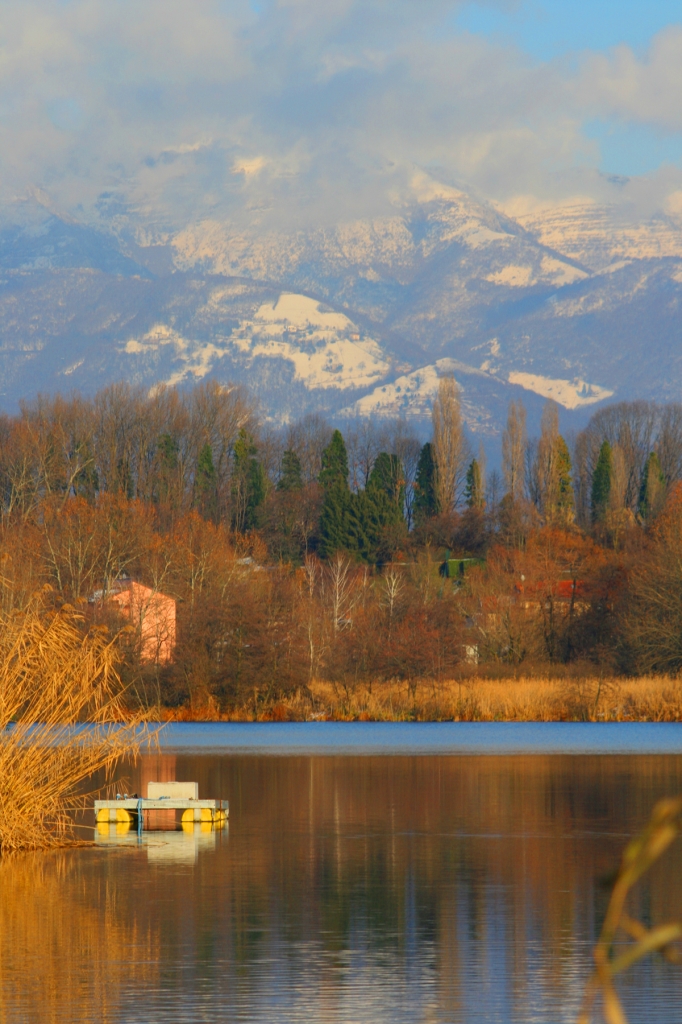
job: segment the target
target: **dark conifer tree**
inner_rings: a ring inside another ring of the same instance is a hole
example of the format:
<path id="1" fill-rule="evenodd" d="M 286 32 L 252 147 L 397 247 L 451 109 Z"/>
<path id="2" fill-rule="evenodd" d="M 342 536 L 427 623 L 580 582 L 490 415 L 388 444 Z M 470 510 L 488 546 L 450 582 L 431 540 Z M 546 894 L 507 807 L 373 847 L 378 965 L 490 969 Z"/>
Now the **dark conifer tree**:
<path id="1" fill-rule="evenodd" d="M 467 507 L 471 509 L 482 509 L 484 505 L 484 499 L 481 473 L 479 464 L 477 460 L 473 459 L 467 471 L 466 480 L 465 498 Z"/>
<path id="2" fill-rule="evenodd" d="M 395 508 L 399 509 L 402 518 L 405 495 L 405 476 L 400 459 L 397 455 L 381 452 L 376 459 L 368 480 L 368 488 L 383 491 Z"/>
<path id="3" fill-rule="evenodd" d="M 348 484 L 348 462 L 346 446 L 341 431 L 335 430 L 329 444 L 322 452 L 322 466 L 319 481 L 324 490 L 324 499 L 319 528 L 320 544 L 319 548 L 321 556 L 328 558 L 337 551 L 357 551 L 360 528 L 358 523 L 351 531 L 351 519 L 357 518 Z"/>
<path id="4" fill-rule="evenodd" d="M 234 464 L 232 486 L 232 494 L 234 510 L 233 521 L 236 528 L 243 531 L 254 529 L 258 524 L 259 511 L 265 499 L 266 491 L 266 481 L 263 467 L 256 457 L 257 449 L 250 434 L 241 428 L 234 446 Z"/>
<path id="5" fill-rule="evenodd" d="M 346 447 L 342 434 L 339 430 L 335 430 L 329 444 L 322 452 L 322 466 L 318 481 L 326 490 L 335 484 L 342 483 L 348 489 L 348 459 Z"/>
<path id="6" fill-rule="evenodd" d="M 436 478 L 436 469 L 432 445 L 428 442 L 421 448 L 417 469 L 414 491 L 414 518 L 417 526 L 436 514 L 437 510 Z"/>
<path id="7" fill-rule="evenodd" d="M 156 455 L 157 471 L 156 476 L 155 497 L 158 502 L 165 504 L 170 501 L 178 469 L 179 445 L 176 439 L 169 433 L 162 433 L 158 439 Z"/>
<path id="8" fill-rule="evenodd" d="M 319 551 L 322 557 L 329 558 L 337 551 L 357 551 L 358 537 L 360 532 L 357 522 L 352 527 L 351 520 L 357 518 L 349 489 L 342 482 L 338 481 L 326 488 L 319 526 Z"/>
<path id="9" fill-rule="evenodd" d="M 604 440 L 601 446 L 597 462 L 592 477 L 591 500 L 591 507 L 592 521 L 596 523 L 603 520 L 609 505 L 613 478 L 613 460 L 612 449 L 608 441 Z"/>
<path id="10" fill-rule="evenodd" d="M 211 445 L 207 443 L 201 449 L 198 457 L 194 483 L 195 499 L 195 504 L 203 515 L 208 518 L 215 518 L 217 514 L 217 475 L 214 464 Z"/>
<path id="11" fill-rule="evenodd" d="M 356 496 L 357 515 L 361 523 L 361 533 L 365 544 L 359 548 L 361 556 L 367 560 L 375 562 L 384 558 L 393 549 L 402 543 L 407 531 L 404 515 L 404 475 L 399 457 L 383 452 L 377 457 L 365 491 Z"/>
<path id="12" fill-rule="evenodd" d="M 286 492 L 291 491 L 301 490 L 303 486 L 301 464 L 298 456 L 293 450 L 287 450 L 283 453 L 280 479 L 277 484 L 277 490 Z"/>

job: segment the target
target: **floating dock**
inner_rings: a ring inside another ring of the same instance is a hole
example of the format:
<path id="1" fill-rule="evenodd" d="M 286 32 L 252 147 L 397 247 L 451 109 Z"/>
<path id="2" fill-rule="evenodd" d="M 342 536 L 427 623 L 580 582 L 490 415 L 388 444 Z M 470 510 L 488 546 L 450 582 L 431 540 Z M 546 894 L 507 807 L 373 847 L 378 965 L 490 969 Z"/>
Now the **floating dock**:
<path id="1" fill-rule="evenodd" d="M 159 783 L 149 782 L 147 798 L 118 794 L 115 799 L 96 800 L 94 806 L 97 824 L 116 823 L 136 826 L 139 832 L 144 828 L 144 811 L 182 811 L 181 820 L 183 824 L 192 823 L 202 823 L 216 827 L 223 827 L 229 815 L 229 802 L 225 800 L 198 799 L 198 783 L 167 782 Z"/>

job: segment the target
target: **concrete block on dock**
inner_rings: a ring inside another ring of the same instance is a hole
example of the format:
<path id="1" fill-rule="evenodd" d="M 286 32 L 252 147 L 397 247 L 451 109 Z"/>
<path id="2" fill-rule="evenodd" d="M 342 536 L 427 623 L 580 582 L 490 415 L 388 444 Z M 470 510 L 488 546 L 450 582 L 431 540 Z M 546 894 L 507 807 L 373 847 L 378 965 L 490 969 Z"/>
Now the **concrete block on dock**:
<path id="1" fill-rule="evenodd" d="M 164 798 L 197 800 L 199 797 L 199 790 L 198 783 L 194 782 L 188 782 L 169 781 L 165 782 L 148 782 L 147 799 L 157 799 Z"/>

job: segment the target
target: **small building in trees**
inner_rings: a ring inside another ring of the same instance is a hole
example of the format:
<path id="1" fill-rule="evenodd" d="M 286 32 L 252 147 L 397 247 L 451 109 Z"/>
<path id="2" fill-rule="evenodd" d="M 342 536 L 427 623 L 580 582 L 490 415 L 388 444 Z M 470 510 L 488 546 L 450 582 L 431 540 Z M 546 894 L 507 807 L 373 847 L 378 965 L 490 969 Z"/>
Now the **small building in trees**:
<path id="1" fill-rule="evenodd" d="M 114 581 L 106 595 L 102 590 L 93 595 L 92 601 L 104 600 L 116 606 L 121 615 L 128 620 L 138 633 L 140 645 L 140 660 L 147 663 L 166 664 L 172 661 L 176 640 L 176 601 L 171 597 L 127 578 Z"/>

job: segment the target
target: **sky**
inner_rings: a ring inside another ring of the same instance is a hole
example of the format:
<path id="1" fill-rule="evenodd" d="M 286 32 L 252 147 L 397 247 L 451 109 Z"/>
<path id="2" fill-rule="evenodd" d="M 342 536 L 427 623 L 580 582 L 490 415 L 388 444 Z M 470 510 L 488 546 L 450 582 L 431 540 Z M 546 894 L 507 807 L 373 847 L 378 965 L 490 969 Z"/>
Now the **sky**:
<path id="1" fill-rule="evenodd" d="M 151 240 L 196 222 L 215 220 L 287 230 L 389 213 L 410 197 L 414 177 L 425 174 L 493 201 L 511 212 L 579 200 L 614 203 L 637 219 L 661 211 L 682 212 L 682 5 L 666 0 L 489 0 L 480 3 L 436 0 L 143 0 L 3 0 L 0 10 L 0 204 L 5 220 L 27 215 L 34 202 L 84 222 L 131 222 Z"/>

